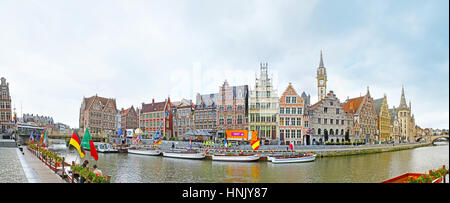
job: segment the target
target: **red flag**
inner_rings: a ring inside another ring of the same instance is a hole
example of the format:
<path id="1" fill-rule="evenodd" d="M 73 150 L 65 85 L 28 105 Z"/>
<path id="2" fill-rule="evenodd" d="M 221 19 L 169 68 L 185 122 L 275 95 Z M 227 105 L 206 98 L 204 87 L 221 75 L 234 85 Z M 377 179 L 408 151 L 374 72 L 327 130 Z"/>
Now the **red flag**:
<path id="1" fill-rule="evenodd" d="M 93 140 L 91 140 L 93 139 L 89 140 L 90 144 L 91 156 L 94 157 L 94 158 L 97 162 L 98 158 L 98 155 L 95 147 L 94 144 Z"/>
<path id="2" fill-rule="evenodd" d="M 289 145 L 289 146 L 292 152 L 294 149 L 294 147 L 292 141 Z"/>

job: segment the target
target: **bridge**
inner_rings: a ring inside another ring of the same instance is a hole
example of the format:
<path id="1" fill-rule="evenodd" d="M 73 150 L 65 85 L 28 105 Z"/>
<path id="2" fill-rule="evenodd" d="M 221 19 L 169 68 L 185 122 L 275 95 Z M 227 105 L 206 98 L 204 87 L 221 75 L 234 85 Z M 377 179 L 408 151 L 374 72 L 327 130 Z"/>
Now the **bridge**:
<path id="1" fill-rule="evenodd" d="M 425 136 L 417 136 L 416 135 L 415 140 L 418 142 L 425 139 L 430 142 L 433 143 L 438 140 L 446 139 L 448 142 L 449 138 L 449 135 L 447 134 L 441 134 L 441 135 Z"/>
<path id="2" fill-rule="evenodd" d="M 438 140 L 447 139 L 445 140 L 449 141 L 449 135 L 447 134 L 443 134 L 439 135 L 431 136 L 431 143 L 433 143 Z"/>

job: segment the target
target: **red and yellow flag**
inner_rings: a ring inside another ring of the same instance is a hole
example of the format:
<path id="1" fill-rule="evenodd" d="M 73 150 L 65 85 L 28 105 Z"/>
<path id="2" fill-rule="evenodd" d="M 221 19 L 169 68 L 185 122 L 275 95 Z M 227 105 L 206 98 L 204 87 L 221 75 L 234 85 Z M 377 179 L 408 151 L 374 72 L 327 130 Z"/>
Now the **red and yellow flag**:
<path id="1" fill-rule="evenodd" d="M 257 140 L 251 143 L 251 145 L 253 149 L 253 150 L 257 150 L 259 148 L 260 144 L 260 139 L 257 139 Z"/>
<path id="2" fill-rule="evenodd" d="M 74 146 L 78 151 L 80 155 L 81 158 L 83 158 L 85 154 L 85 152 L 84 154 L 81 150 L 80 143 L 78 136 L 74 133 L 73 133 L 70 141 L 69 144 L 70 145 Z"/>

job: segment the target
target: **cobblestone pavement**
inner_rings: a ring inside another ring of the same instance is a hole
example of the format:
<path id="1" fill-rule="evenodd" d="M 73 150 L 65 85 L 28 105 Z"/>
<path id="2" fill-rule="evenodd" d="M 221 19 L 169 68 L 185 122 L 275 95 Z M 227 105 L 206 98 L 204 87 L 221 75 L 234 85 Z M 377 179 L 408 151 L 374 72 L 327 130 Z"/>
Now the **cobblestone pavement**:
<path id="1" fill-rule="evenodd" d="M 8 148 L 0 147 L 0 183 L 28 183 L 28 180 L 26 176 L 18 156 L 17 152 L 18 148 Z"/>

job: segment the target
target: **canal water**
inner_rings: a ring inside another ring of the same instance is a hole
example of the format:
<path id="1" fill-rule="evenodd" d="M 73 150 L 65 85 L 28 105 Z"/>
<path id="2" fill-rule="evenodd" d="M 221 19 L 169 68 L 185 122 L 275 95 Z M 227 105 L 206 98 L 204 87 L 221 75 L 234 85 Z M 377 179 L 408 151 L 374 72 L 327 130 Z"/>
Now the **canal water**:
<path id="1" fill-rule="evenodd" d="M 123 153 L 99 154 L 98 161 L 93 160 L 88 151 L 86 156 L 90 163 L 91 168 L 95 163 L 104 173 L 112 176 L 112 182 L 121 183 L 212 183 L 299 183 L 376 183 L 410 172 L 425 173 L 432 169 L 437 169 L 444 165 L 449 168 L 449 146 L 448 142 L 435 146 L 424 147 L 401 151 L 339 157 L 333 157 L 317 158 L 314 162 L 290 164 L 273 164 L 269 162 L 240 163 L 226 162 L 219 162 L 208 160 L 187 160 L 170 158 L 159 156 L 146 156 Z M 75 160 L 78 155 L 76 151 L 67 148 L 54 151 L 64 156 L 68 160 Z"/>

